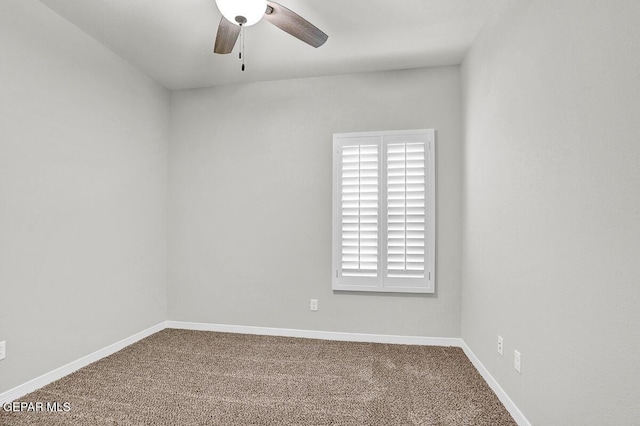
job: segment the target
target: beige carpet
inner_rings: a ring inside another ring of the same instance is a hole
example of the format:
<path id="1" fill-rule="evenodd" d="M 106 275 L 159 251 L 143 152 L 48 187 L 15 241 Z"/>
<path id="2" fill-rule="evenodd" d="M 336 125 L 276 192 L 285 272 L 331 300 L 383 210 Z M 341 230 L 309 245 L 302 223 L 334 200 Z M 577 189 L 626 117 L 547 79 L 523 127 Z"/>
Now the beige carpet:
<path id="1" fill-rule="evenodd" d="M 8 413 L 0 409 L 0 425 L 9 425 L 312 425 L 515 425 L 507 411 L 459 348 L 358 343 L 166 329 L 20 399 L 24 402 L 70 402 L 70 412 L 35 412 Z"/>

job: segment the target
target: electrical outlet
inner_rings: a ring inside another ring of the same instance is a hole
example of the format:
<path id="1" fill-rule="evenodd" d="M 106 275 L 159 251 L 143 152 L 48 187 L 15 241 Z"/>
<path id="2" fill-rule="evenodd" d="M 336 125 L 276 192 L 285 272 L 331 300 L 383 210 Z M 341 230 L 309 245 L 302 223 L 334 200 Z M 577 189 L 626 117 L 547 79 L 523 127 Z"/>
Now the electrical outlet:
<path id="1" fill-rule="evenodd" d="M 0 360 L 1 360 L 5 359 L 6 355 L 6 341 L 2 341 L 1 343 L 0 341 Z"/>
<path id="2" fill-rule="evenodd" d="M 503 339 L 499 334 L 497 337 L 497 351 L 502 357 L 503 355 Z"/>
<path id="3" fill-rule="evenodd" d="M 521 354 L 518 350 L 514 350 L 514 369 L 519 373 L 521 373 Z"/>
<path id="4" fill-rule="evenodd" d="M 313 311 L 317 311 L 318 309 L 318 300 L 316 299 L 311 299 L 310 302 L 310 310 Z"/>

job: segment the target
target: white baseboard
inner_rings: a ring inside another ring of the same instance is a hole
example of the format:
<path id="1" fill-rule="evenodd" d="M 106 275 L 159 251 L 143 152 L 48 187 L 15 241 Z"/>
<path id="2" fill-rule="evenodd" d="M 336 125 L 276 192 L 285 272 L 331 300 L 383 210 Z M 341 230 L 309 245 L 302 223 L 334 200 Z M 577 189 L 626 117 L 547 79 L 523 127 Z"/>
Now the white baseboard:
<path id="1" fill-rule="evenodd" d="M 128 346 L 165 328 L 165 321 L 133 335 L 65 365 L 0 394 L 0 405 L 13 401 L 50 383 L 74 372 L 81 368 L 112 354 Z"/>
<path id="2" fill-rule="evenodd" d="M 327 340 L 358 342 L 436 346 L 448 346 L 461 347 L 463 341 L 459 338 L 429 337 L 386 335 L 339 332 L 316 331 L 312 330 L 289 329 L 262 327 L 219 324 L 172 321 L 166 321 L 166 328 L 183 329 L 203 331 L 212 331 L 243 334 L 248 334 L 304 338 Z"/>
<path id="3" fill-rule="evenodd" d="M 464 341 L 462 341 L 462 348 L 469 359 L 508 411 L 519 426 L 531 426 L 531 424 L 490 373 Z"/>
<path id="4" fill-rule="evenodd" d="M 456 338 L 406 336 L 335 332 L 232 325 L 174 321 L 165 321 L 61 367 L 0 394 L 0 405 L 17 399 L 98 360 L 110 355 L 140 340 L 166 328 L 248 334 L 344 341 L 395 344 L 460 347 L 515 420 L 519 426 L 532 426 L 526 418 L 494 378 L 462 339 Z"/>

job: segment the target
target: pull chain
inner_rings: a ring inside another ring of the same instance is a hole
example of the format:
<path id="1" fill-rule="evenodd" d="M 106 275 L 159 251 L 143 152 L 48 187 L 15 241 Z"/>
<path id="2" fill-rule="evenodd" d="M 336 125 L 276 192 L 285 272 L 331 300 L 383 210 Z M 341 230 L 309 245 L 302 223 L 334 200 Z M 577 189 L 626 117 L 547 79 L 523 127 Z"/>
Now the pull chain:
<path id="1" fill-rule="evenodd" d="M 241 69 L 244 73 L 245 69 L 244 50 L 245 49 L 244 40 L 244 27 L 241 23 L 240 25 L 241 29 L 241 33 L 240 38 L 241 36 L 241 48 L 239 54 L 239 59 L 243 60 L 242 61 L 242 64 Z"/>

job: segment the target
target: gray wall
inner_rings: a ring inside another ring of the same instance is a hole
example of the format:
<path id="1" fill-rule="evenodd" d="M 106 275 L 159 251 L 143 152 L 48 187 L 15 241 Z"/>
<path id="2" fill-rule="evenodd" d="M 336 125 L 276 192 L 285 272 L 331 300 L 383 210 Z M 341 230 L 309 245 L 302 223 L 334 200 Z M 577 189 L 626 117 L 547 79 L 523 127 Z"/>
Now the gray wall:
<path id="1" fill-rule="evenodd" d="M 0 4 L 0 194 L 0 340 L 7 340 L 7 358 L 0 362 L 0 393 L 166 319 L 166 211 L 168 92 L 37 1 L 3 0 Z"/>
<path id="2" fill-rule="evenodd" d="M 464 163 L 462 337 L 534 425 L 637 425 L 640 414 L 640 208 L 640 3 L 635 0 L 598 1 L 568 0 L 538 1 L 513 0 L 487 23 L 463 65 L 466 146 Z M 518 375 L 512 367 L 514 347 L 522 353 L 522 375 Z M 495 347 L 498 333 L 505 338 L 505 357 L 498 357 Z"/>
<path id="3" fill-rule="evenodd" d="M 460 333 L 460 308 L 461 100 L 459 67 L 442 68 L 291 80 L 172 92 L 169 203 L 169 320 L 176 320 L 301 329 L 406 335 L 459 337 Z M 405 129 L 436 128 L 438 141 L 438 195 L 437 290 L 434 296 L 331 293 L 331 237 L 332 133 L 339 132 Z M 319 299 L 319 312 L 309 311 L 309 298 Z"/>

